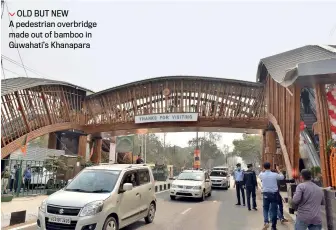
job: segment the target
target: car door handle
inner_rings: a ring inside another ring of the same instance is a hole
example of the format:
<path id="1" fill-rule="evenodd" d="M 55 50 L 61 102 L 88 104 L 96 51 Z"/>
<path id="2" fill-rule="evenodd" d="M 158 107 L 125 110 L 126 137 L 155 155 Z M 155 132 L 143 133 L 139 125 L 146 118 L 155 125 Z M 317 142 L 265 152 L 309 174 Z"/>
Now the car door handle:
<path id="1" fill-rule="evenodd" d="M 149 188 L 149 191 L 151 191 L 151 188 Z"/>
<path id="2" fill-rule="evenodd" d="M 141 194 L 137 193 L 136 196 L 139 196 Z"/>

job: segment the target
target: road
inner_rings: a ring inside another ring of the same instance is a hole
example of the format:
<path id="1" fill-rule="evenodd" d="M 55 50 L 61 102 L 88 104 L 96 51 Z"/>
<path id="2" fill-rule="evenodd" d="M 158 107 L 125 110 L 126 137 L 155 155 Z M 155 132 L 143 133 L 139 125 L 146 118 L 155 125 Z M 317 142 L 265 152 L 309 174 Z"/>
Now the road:
<path id="1" fill-rule="evenodd" d="M 187 199 L 171 201 L 168 192 L 165 192 L 157 194 L 158 208 L 154 222 L 152 224 L 146 225 L 144 221 L 139 221 L 130 226 L 123 229 L 125 230 L 158 230 L 181 230 L 204 229 L 221 230 L 225 229 L 236 230 L 261 230 L 263 226 L 262 209 L 260 200 L 258 200 L 259 211 L 248 211 L 246 207 L 242 206 L 235 206 L 236 201 L 235 190 L 231 188 L 227 191 L 223 190 L 213 190 L 212 196 L 207 198 L 204 202 L 195 201 Z M 279 222 L 278 226 L 278 230 L 293 230 L 293 223 L 288 223 L 282 226 Z M 37 226 L 31 226 L 33 227 L 19 228 L 26 230 L 35 230 Z"/>

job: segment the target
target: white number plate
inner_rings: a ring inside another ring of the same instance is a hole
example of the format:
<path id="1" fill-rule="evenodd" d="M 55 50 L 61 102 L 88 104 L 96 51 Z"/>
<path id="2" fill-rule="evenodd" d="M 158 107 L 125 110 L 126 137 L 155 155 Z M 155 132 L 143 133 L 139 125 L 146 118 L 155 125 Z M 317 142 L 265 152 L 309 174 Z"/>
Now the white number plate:
<path id="1" fill-rule="evenodd" d="M 70 218 L 66 218 L 62 217 L 52 216 L 53 217 L 49 217 L 49 222 L 64 224 L 70 225 L 71 224 L 71 220 Z"/>
<path id="2" fill-rule="evenodd" d="M 179 192 L 184 193 L 188 193 L 190 192 L 186 190 L 182 190 Z"/>

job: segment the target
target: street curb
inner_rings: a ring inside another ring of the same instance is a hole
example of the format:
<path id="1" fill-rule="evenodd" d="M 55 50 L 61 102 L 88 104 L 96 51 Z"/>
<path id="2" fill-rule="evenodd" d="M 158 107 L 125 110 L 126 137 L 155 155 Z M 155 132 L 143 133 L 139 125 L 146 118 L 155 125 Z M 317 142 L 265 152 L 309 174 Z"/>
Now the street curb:
<path id="1" fill-rule="evenodd" d="M 27 211 L 29 210 L 24 210 L 8 213 L 1 213 L 1 228 L 4 228 L 16 225 L 26 223 L 24 222 L 32 221 L 35 217 L 37 220 L 38 212 L 38 206 L 37 209 L 35 213 L 29 212 Z M 162 182 L 158 181 L 159 185 L 155 185 L 155 193 L 161 192 L 166 190 L 170 190 L 171 182 Z"/>

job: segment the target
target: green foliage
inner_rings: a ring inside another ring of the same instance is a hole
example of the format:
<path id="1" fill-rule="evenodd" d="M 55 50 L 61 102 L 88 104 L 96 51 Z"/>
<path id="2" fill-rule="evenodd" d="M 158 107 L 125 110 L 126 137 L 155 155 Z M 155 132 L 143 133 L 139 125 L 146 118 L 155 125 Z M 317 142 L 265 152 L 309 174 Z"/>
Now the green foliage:
<path id="1" fill-rule="evenodd" d="M 261 160 L 261 137 L 258 135 L 251 135 L 243 134 L 243 139 L 237 139 L 233 141 L 234 149 L 232 153 L 232 155 L 240 157 L 245 161 L 243 162 L 250 163 L 258 164 Z"/>
<path id="2" fill-rule="evenodd" d="M 332 139 L 331 139 L 327 142 L 326 151 L 327 155 L 330 156 L 331 152 L 331 150 L 334 146 L 336 149 L 336 141 Z"/>
<path id="3" fill-rule="evenodd" d="M 313 167 L 311 168 L 312 178 L 314 178 L 319 174 L 321 173 L 321 168 L 318 166 Z"/>
<path id="4" fill-rule="evenodd" d="M 49 158 L 45 160 L 44 165 L 45 168 L 49 171 L 53 172 L 57 172 L 58 169 L 65 170 L 68 168 L 68 167 L 63 160 L 56 156 L 49 156 Z"/>

